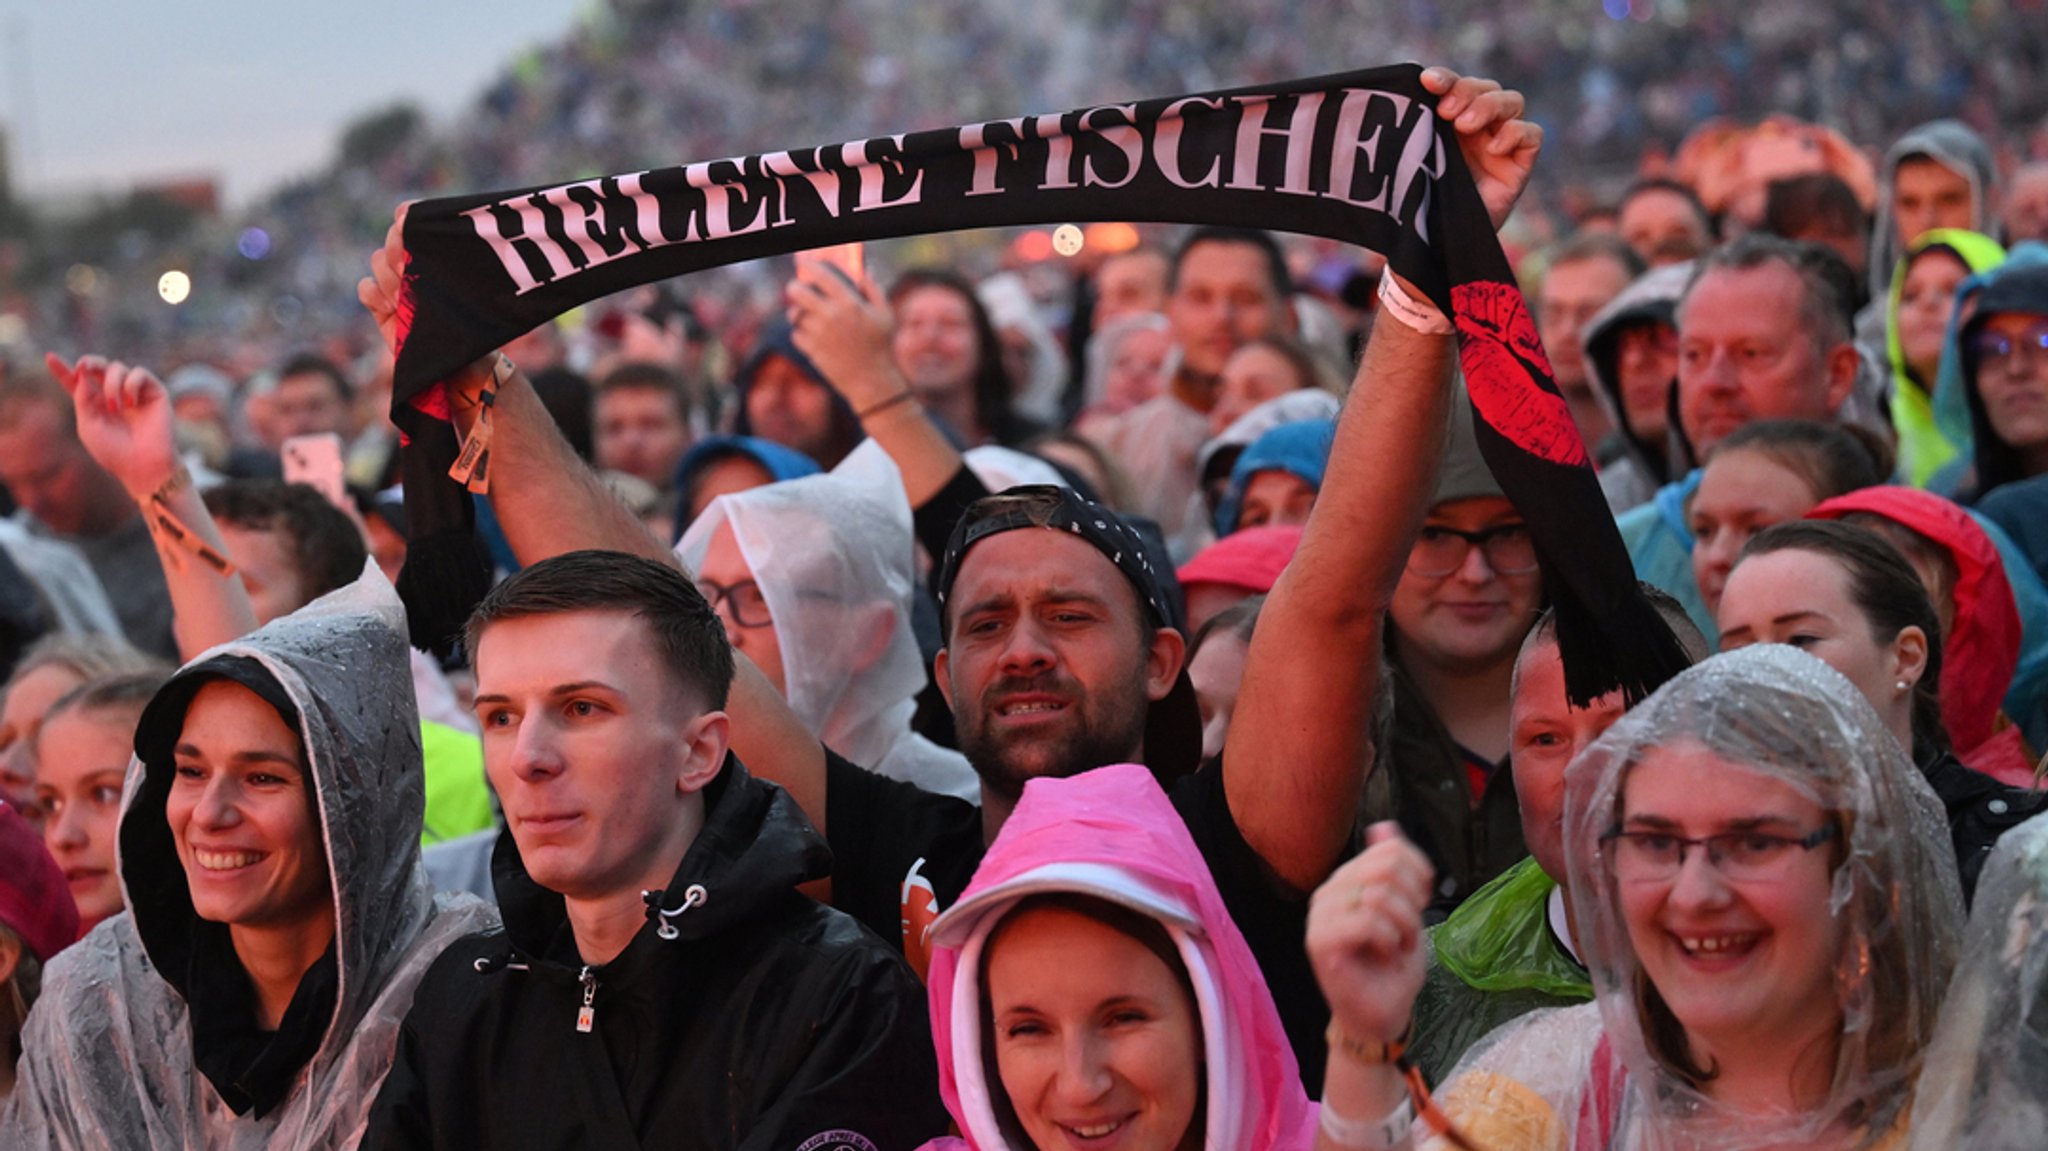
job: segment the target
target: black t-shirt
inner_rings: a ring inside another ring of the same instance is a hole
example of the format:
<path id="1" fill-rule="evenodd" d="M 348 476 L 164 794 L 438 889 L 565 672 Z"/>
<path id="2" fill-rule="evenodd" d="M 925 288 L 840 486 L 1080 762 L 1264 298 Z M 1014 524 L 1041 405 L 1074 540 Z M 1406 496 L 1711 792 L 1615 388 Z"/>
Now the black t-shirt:
<path id="1" fill-rule="evenodd" d="M 958 900 L 986 852 L 979 810 L 975 805 L 868 772 L 827 751 L 827 836 L 834 855 L 833 902 L 886 940 L 896 941 L 922 977 L 929 968 L 928 932 L 938 914 Z M 1284 896 L 1238 828 L 1227 804 L 1220 764 L 1212 764 L 1174 784 L 1169 795 L 1209 867 L 1226 906 L 1260 966 L 1301 1067 L 1303 1081 L 1312 1095 L 1320 1092 L 1326 1053 L 1324 1033 L 1329 1017 L 1304 949 L 1308 898 Z"/>

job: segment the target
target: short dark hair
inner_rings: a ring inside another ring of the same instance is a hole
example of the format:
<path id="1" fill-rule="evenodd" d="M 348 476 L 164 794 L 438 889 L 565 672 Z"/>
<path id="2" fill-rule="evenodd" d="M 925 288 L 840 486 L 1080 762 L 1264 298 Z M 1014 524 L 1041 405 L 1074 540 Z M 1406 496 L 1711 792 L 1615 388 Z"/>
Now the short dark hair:
<path id="1" fill-rule="evenodd" d="M 1802 287 L 1802 318 L 1814 340 L 1816 355 L 1825 356 L 1831 349 L 1852 339 L 1852 304 L 1855 286 L 1853 273 L 1836 253 L 1818 244 L 1788 239 L 1753 231 L 1698 258 L 1681 298 L 1680 307 L 1705 276 L 1716 270 L 1746 271 L 1778 263 L 1796 274 Z"/>
<path id="2" fill-rule="evenodd" d="M 278 371 L 277 379 L 280 383 L 287 378 L 304 375 L 321 375 L 330 382 L 339 397 L 345 404 L 353 399 L 354 388 L 339 366 L 325 356 L 311 352 L 302 352 L 288 358 Z"/>
<path id="3" fill-rule="evenodd" d="M 202 499 L 211 515 L 221 524 L 249 531 L 282 532 L 289 542 L 290 554 L 307 602 L 352 583 L 362 575 L 368 553 L 360 530 L 350 518 L 309 485 L 266 479 L 227 480 L 204 491 Z"/>
<path id="4" fill-rule="evenodd" d="M 1168 285 L 1169 294 L 1177 290 L 1182 266 L 1191 251 L 1199 245 L 1213 243 L 1247 245 L 1258 249 L 1265 262 L 1276 301 L 1284 304 L 1292 295 L 1292 279 L 1280 246 L 1270 233 L 1261 229 L 1213 225 L 1194 228 L 1182 239 L 1171 260 Z"/>
<path id="5" fill-rule="evenodd" d="M 1927 663 L 1914 690 L 1912 718 L 1914 761 L 1921 762 L 1950 749 L 1950 740 L 1942 719 L 1939 690 L 1942 662 L 1942 638 L 1938 613 L 1923 582 L 1898 546 L 1871 528 L 1839 521 L 1797 520 L 1770 526 L 1748 539 L 1740 553 L 1736 565 L 1753 556 L 1791 550 L 1811 552 L 1832 559 L 1845 570 L 1850 600 L 1861 611 L 1877 642 L 1891 642 L 1909 625 L 1921 628 L 1927 643 Z"/>
<path id="6" fill-rule="evenodd" d="M 1819 227 L 1860 235 L 1868 233 L 1870 220 L 1852 188 L 1838 176 L 1831 173 L 1818 172 L 1772 181 L 1767 187 L 1763 225 L 1764 230 L 1783 237 L 1792 237 Z"/>
<path id="7" fill-rule="evenodd" d="M 1710 238 L 1716 235 L 1718 231 L 1713 213 L 1708 209 L 1694 188 L 1684 182 L 1667 177 L 1645 177 L 1632 182 L 1623 192 L 1616 202 L 1615 211 L 1617 217 L 1630 201 L 1643 194 L 1660 191 L 1675 195 L 1686 202 L 1705 226 Z"/>
<path id="8" fill-rule="evenodd" d="M 623 612 L 641 617 L 651 630 L 661 656 L 678 685 L 699 697 L 710 710 L 725 708 L 734 674 L 734 657 L 722 622 L 697 587 L 674 566 L 641 557 L 613 551 L 583 550 L 558 555 L 526 567 L 493 589 L 476 608 L 464 628 L 466 645 L 473 657 L 485 629 L 503 620 L 579 612 Z"/>
<path id="9" fill-rule="evenodd" d="M 686 387 L 681 376 L 662 364 L 646 361 L 629 361 L 618 366 L 599 380 L 595 388 L 596 397 L 615 391 L 629 389 L 658 391 L 672 401 L 678 419 L 687 421 L 689 404 Z"/>

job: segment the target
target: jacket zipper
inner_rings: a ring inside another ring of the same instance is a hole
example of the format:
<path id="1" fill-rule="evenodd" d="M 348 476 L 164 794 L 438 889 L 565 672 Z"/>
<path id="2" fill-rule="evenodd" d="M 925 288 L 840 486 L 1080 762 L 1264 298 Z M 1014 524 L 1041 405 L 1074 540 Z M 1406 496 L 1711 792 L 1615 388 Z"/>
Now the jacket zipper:
<path id="1" fill-rule="evenodd" d="M 594 1028 L 594 1011 L 593 1002 L 597 987 L 597 980 L 589 965 L 584 965 L 578 976 L 583 988 L 582 1002 L 577 1016 L 576 1029 L 579 1033 L 590 1033 Z"/>

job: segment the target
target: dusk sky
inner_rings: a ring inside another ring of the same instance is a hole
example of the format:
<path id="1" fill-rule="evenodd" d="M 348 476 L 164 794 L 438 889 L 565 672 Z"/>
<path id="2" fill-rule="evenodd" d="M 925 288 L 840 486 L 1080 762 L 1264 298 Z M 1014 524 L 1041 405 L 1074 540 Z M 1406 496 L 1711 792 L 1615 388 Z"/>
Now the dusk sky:
<path id="1" fill-rule="evenodd" d="M 293 175 L 313 170 L 331 155 L 339 130 L 356 116 L 404 100 L 415 101 L 441 124 L 458 111 L 520 50 L 565 34 L 588 0 L 45 0 L 0 0 L 0 121 L 6 124 L 16 191 L 32 198 L 94 190 L 122 192 L 138 181 L 199 175 L 219 178 L 230 204 L 243 204 Z"/>

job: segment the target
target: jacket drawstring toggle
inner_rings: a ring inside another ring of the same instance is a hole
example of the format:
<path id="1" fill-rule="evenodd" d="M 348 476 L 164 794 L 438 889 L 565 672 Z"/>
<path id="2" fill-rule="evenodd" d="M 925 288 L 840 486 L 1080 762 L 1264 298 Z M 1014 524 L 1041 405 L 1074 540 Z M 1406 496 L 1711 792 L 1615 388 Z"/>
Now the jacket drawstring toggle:
<path id="1" fill-rule="evenodd" d="M 643 900 L 647 903 L 649 919 L 658 921 L 657 936 L 665 941 L 674 941 L 680 933 L 670 920 L 680 917 L 694 907 L 702 906 L 708 902 L 708 891 L 702 884 L 691 884 L 685 891 L 682 903 L 674 909 L 661 908 L 660 903 L 664 892 L 653 890 L 643 891 Z"/>

